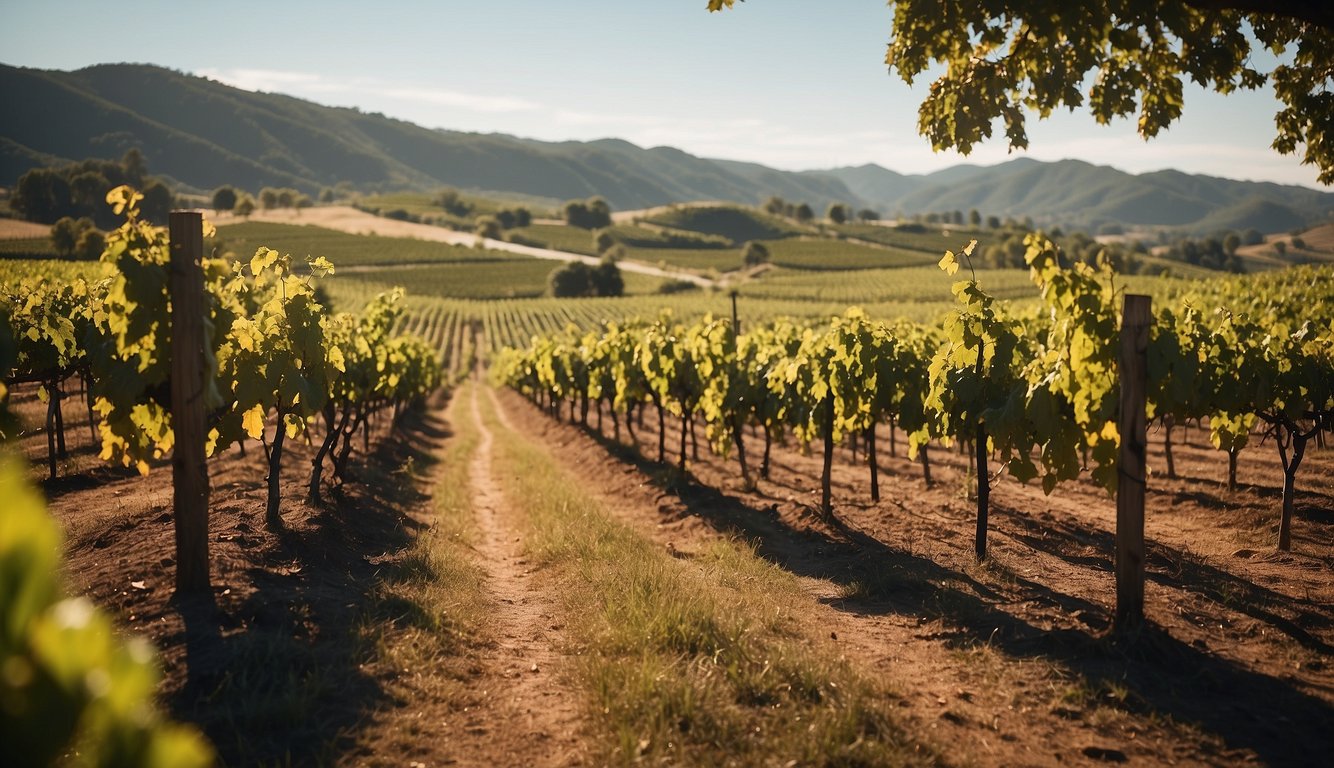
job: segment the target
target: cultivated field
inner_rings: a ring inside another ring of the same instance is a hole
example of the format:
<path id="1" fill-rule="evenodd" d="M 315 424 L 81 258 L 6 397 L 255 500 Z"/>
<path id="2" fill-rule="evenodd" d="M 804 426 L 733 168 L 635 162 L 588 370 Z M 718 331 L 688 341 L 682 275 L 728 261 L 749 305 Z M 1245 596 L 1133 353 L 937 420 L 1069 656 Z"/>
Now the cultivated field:
<path id="1" fill-rule="evenodd" d="M 909 340 L 904 320 L 923 325 L 913 343 L 943 345 L 973 275 L 1031 340 L 1102 296 L 1090 290 L 1059 311 L 1044 302 L 1029 270 L 941 271 L 941 255 L 987 233 L 801 223 L 738 206 L 697 204 L 619 215 L 610 233 L 624 243 L 626 297 L 560 299 L 547 296 L 547 276 L 565 260 L 595 260 L 593 233 L 546 219 L 480 245 L 472 233 L 388 219 L 341 205 L 220 218 L 214 248 L 247 264 L 260 245 L 293 255 L 294 279 L 341 312 L 361 312 L 393 285 L 407 288 L 391 327 L 364 351 L 363 371 L 392 365 L 399 331 L 426 340 L 441 374 L 441 387 L 394 403 L 365 392 L 366 419 L 347 432 L 324 410 L 299 419 L 266 408 L 250 434 L 209 459 L 211 592 L 200 602 L 175 600 L 176 551 L 170 452 L 145 460 L 146 476 L 106 460 L 85 385 L 98 361 L 63 369 L 58 424 L 38 375 L 11 382 L 18 445 L 64 534 L 64 581 L 110 613 L 123 634 L 149 638 L 164 670 L 157 695 L 170 717 L 198 726 L 227 765 L 889 765 L 1315 765 L 1334 747 L 1334 458 L 1328 430 L 1312 433 L 1295 480 L 1290 551 L 1276 550 L 1284 483 L 1280 447 L 1257 419 L 1236 454 L 1236 488 L 1228 489 L 1228 454 L 1215 448 L 1210 414 L 1151 421 L 1148 446 L 1145 625 L 1132 633 L 1115 630 L 1116 502 L 1092 476 L 1100 434 L 1050 495 L 991 466 L 989 554 L 974 557 L 978 472 L 969 441 L 918 434 L 928 460 L 908 459 L 909 432 L 893 418 L 830 438 L 827 470 L 815 420 L 782 422 L 768 441 L 758 416 L 730 425 L 703 407 L 682 419 L 691 386 L 661 369 L 719 356 L 735 361 L 746 334 L 773 334 L 792 387 L 818 364 L 797 347 L 855 304 Z M 571 360 L 598 361 L 599 337 L 636 322 L 730 319 L 735 306 L 741 339 L 723 322 L 708 350 L 685 331 L 659 340 L 661 353 L 618 356 L 620 379 L 596 385 L 540 356 L 526 379 L 560 388 L 528 398 L 498 382 L 509 350 L 549 341 Z M 0 222 L 0 285 L 107 280 L 111 266 L 56 259 L 43 230 Z M 1165 330 L 1170 298 L 1207 285 L 1186 279 L 1116 277 L 1115 291 L 1151 294 Z M 305 482 L 333 431 L 353 458 L 346 471 Z M 268 457 L 281 434 L 290 434 L 278 465 L 280 526 L 266 525 Z M 1249 340 L 1210 334 L 1181 361 L 1242 352 Z M 1325 365 L 1324 327 L 1294 333 L 1314 366 Z M 251 275 L 252 313 L 290 298 Z M 771 264 L 741 271 L 741 242 L 764 242 Z M 429 213 L 429 198 L 381 195 L 376 206 Z M 977 317 L 957 336 L 995 341 L 1000 321 Z M 305 256 L 329 258 L 334 274 L 307 278 Z M 874 441 L 879 500 L 873 500 L 867 439 Z M 732 374 L 694 371 L 699 389 Z M 752 472 L 742 479 L 736 448 L 745 442 Z M 1328 267 L 1305 290 L 1328 295 Z M 342 337 L 352 363 L 360 329 Z M 1276 300 L 1256 281 L 1254 306 Z M 828 510 L 822 509 L 820 476 L 830 477 Z M 1098 342 L 1089 322 L 1078 353 Z M 234 344 L 273 342 L 258 332 Z"/>

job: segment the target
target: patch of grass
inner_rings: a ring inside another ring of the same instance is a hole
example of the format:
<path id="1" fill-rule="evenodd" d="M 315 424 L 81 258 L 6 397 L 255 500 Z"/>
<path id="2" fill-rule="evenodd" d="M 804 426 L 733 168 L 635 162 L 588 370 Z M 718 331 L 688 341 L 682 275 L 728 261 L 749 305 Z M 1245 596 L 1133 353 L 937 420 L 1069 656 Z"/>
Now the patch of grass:
<path id="1" fill-rule="evenodd" d="M 955 302 L 951 288 L 956 279 L 947 275 L 934 265 L 925 266 L 847 271 L 771 270 L 760 279 L 743 285 L 740 290 L 744 295 L 777 299 L 842 302 L 849 304 L 864 304 L 883 301 Z M 978 279 L 986 291 L 994 296 L 1014 300 L 1027 298 L 1035 299 L 1038 295 L 1027 270 L 978 270 Z"/>
<path id="2" fill-rule="evenodd" d="M 446 648 L 458 648 L 483 622 L 489 607 L 484 595 L 484 575 L 472 560 L 471 547 L 477 536 L 468 477 L 470 463 L 478 442 L 478 436 L 470 418 L 451 420 L 450 427 L 455 430 L 438 465 L 440 470 L 431 483 L 435 514 L 429 531 L 417 537 L 406 555 L 382 586 L 377 598 L 389 614 L 413 618 L 408 626 L 432 632 Z"/>
<path id="3" fill-rule="evenodd" d="M 432 484 L 434 518 L 429 529 L 415 539 L 405 557 L 392 569 L 373 595 L 361 628 L 362 637 L 374 649 L 367 667 L 382 679 L 387 679 L 392 700 L 442 706 L 456 712 L 475 702 L 477 693 L 469 688 L 477 663 L 475 650 L 488 641 L 487 618 L 496 608 L 485 593 L 485 577 L 471 549 L 478 536 L 469 485 L 469 470 L 479 439 L 471 418 L 456 418 L 448 424 L 454 432 L 441 455 Z M 369 725 L 350 734 L 351 753 L 409 754 L 420 744 L 422 721 L 408 709 L 388 708 Z"/>
<path id="4" fill-rule="evenodd" d="M 949 230 L 937 225 L 909 225 L 901 227 L 859 223 L 833 226 L 833 230 L 844 236 L 873 242 L 906 250 L 919 251 L 938 258 L 946 250 L 957 250 L 971 239 L 977 239 L 979 250 L 1003 237 L 1006 233 L 993 230 Z"/>
<path id="5" fill-rule="evenodd" d="M 315 226 L 262 222 L 245 222 L 217 228 L 222 247 L 239 258 L 248 258 L 258 247 L 263 246 L 291 254 L 297 264 L 307 255 L 327 257 L 336 267 L 399 264 L 446 264 L 472 262 L 491 262 L 514 259 L 513 254 L 425 240 L 353 234 Z"/>
<path id="6" fill-rule="evenodd" d="M 675 559 L 623 524 L 615 521 L 541 450 L 501 426 L 488 399 L 483 398 L 485 418 L 496 434 L 497 466 L 506 478 L 513 478 L 508 497 L 520 506 L 532 529 L 525 540 L 554 580 L 569 615 L 572 640 L 582 648 L 577 677 L 587 691 L 596 727 L 605 732 L 608 746 L 598 762 L 760 765 L 900 765 L 928 763 L 931 753 L 908 739 L 892 715 L 884 691 L 849 667 L 803 620 L 809 600 L 793 576 L 758 557 L 750 546 L 736 541 L 714 542 L 689 559 Z"/>
<path id="7" fill-rule="evenodd" d="M 775 265 L 791 269 L 814 270 L 851 270 L 930 266 L 939 261 L 940 255 L 883 246 L 872 246 L 832 239 L 790 238 L 764 243 L 771 253 L 770 260 Z"/>
<path id="8" fill-rule="evenodd" d="M 740 269 L 743 265 L 742 257 L 739 251 L 733 248 L 722 249 L 716 248 L 657 248 L 629 247 L 626 251 L 626 258 L 664 267 L 675 267 L 694 270 L 715 270 L 722 272 Z"/>
<path id="9" fill-rule="evenodd" d="M 507 232 L 507 239 L 523 244 L 531 244 L 556 250 L 591 255 L 595 254 L 593 231 L 561 224 L 534 224 L 527 227 L 516 228 Z"/>
<path id="10" fill-rule="evenodd" d="M 721 205 L 717 206 L 681 207 L 673 208 L 645 219 L 649 223 L 665 227 L 724 238 L 731 241 L 735 247 L 749 240 L 765 240 L 786 238 L 814 232 L 814 230 L 751 208 Z"/>

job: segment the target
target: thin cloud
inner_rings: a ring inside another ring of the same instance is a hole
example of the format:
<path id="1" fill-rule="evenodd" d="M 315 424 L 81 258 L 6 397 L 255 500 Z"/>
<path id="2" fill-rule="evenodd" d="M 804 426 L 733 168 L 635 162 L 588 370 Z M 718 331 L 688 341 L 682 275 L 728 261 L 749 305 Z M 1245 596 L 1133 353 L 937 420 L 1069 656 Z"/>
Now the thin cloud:
<path id="1" fill-rule="evenodd" d="M 390 85 L 372 78 L 359 78 L 351 80 L 332 80 L 315 73 L 297 71 L 241 68 L 235 69 L 200 69 L 198 74 L 244 90 L 288 93 L 294 95 L 322 95 L 337 94 L 350 101 L 369 94 L 404 102 L 450 107 L 481 113 L 503 113 L 537 110 L 539 105 L 522 99 L 469 93 L 460 91 L 412 86 Z"/>
<path id="2" fill-rule="evenodd" d="M 392 87 L 382 91 L 383 95 L 390 98 L 413 102 L 460 108 L 476 112 L 499 113 L 529 111 L 540 109 L 539 105 L 523 99 L 482 95 L 456 91 L 416 87 Z"/>
<path id="3" fill-rule="evenodd" d="M 263 69 L 228 69 L 207 68 L 198 70 L 197 74 L 243 90 L 271 92 L 285 92 L 297 89 L 309 93 L 327 93 L 346 92 L 347 84 L 327 81 L 317 74 L 301 72 Z"/>

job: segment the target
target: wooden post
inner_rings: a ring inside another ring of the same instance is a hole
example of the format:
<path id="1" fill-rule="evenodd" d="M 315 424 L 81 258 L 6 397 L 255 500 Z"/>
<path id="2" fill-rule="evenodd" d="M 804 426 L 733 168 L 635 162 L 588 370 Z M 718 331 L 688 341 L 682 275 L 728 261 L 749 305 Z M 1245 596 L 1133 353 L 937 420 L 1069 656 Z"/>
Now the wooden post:
<path id="1" fill-rule="evenodd" d="M 175 448 L 172 457 L 177 570 L 176 584 L 177 594 L 208 592 L 210 588 L 208 541 L 209 480 L 205 457 L 206 425 L 205 421 L 204 316 L 207 311 L 204 296 L 202 265 L 203 250 L 202 213 L 195 211 L 171 211 L 169 222 L 170 249 L 171 343 L 171 406 Z"/>
<path id="2" fill-rule="evenodd" d="M 1144 536 L 1147 430 L 1146 407 L 1146 353 L 1152 316 L 1149 296 L 1127 295 L 1124 302 L 1119 360 L 1119 376 L 1121 388 L 1118 428 L 1120 437 L 1117 501 L 1116 554 L 1116 609 L 1114 627 L 1117 632 L 1133 631 L 1143 623 L 1145 545 Z"/>
<path id="3" fill-rule="evenodd" d="M 734 331 L 734 337 L 739 336 L 740 331 L 737 304 L 738 292 L 736 289 L 732 289 L 729 293 L 731 301 L 733 333 Z"/>

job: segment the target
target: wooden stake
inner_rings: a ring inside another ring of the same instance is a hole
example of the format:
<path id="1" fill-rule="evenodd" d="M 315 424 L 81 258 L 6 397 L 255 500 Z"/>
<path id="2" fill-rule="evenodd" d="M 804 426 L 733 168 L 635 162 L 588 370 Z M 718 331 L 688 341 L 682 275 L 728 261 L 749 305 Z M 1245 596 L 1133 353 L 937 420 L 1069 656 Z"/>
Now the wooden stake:
<path id="1" fill-rule="evenodd" d="M 203 251 L 202 214 L 196 211 L 171 211 L 169 223 L 170 246 L 171 340 L 171 407 L 175 446 L 172 457 L 177 567 L 176 589 L 178 594 L 209 592 L 210 586 L 208 542 L 209 481 L 204 449 L 207 432 L 205 422 L 204 315 L 207 310 L 204 299 L 202 264 Z"/>
<path id="2" fill-rule="evenodd" d="M 1116 609 L 1114 626 L 1117 632 L 1133 631 L 1143 624 L 1145 543 L 1144 532 L 1147 433 L 1146 404 L 1146 353 L 1152 316 L 1150 296 L 1127 295 L 1124 302 L 1119 360 L 1119 375 L 1121 390 L 1118 428 L 1120 436 L 1115 569 L 1116 573 Z"/>

